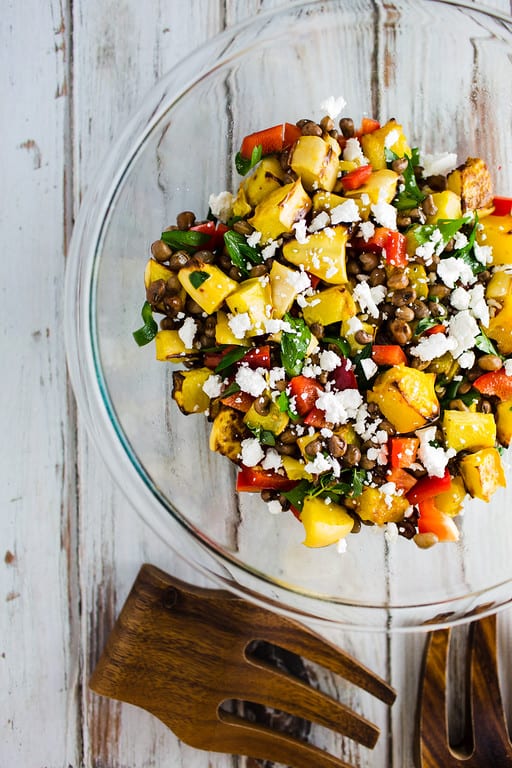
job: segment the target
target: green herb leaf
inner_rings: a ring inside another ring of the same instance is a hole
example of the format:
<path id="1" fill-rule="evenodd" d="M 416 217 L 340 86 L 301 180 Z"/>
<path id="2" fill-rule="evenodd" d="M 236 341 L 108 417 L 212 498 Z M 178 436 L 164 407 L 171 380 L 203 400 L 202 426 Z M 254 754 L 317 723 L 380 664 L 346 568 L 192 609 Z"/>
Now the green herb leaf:
<path id="1" fill-rule="evenodd" d="M 235 347 L 224 354 L 221 360 L 215 368 L 214 371 L 215 373 L 219 373 L 227 369 L 235 363 L 242 359 L 247 352 L 247 348 L 243 346 L 238 346 L 240 347 Z"/>
<path id="2" fill-rule="evenodd" d="M 281 360 L 287 374 L 292 377 L 300 374 L 311 338 L 311 332 L 305 321 L 301 318 L 295 318 L 286 313 L 283 320 L 291 326 L 291 331 L 282 331 L 281 342 Z"/>
<path id="3" fill-rule="evenodd" d="M 249 271 L 249 263 L 254 264 L 259 264 L 263 262 L 263 258 L 259 250 L 249 245 L 244 235 L 233 230 L 229 230 L 224 235 L 224 241 L 229 256 L 233 264 L 238 267 L 244 276 L 247 276 Z"/>
<path id="4" fill-rule="evenodd" d="M 278 405 L 280 412 L 287 413 L 290 418 L 294 421 L 298 421 L 299 417 L 298 413 L 292 410 L 291 406 L 290 399 L 287 393 L 283 390 L 278 397 L 276 401 Z"/>
<path id="5" fill-rule="evenodd" d="M 208 273 L 200 270 L 192 271 L 189 276 L 189 280 L 193 287 L 197 289 L 207 280 L 212 276 Z"/>
<path id="6" fill-rule="evenodd" d="M 415 328 L 414 335 L 419 336 L 429 329 L 435 326 L 440 324 L 439 322 L 439 318 L 433 318 L 425 317 L 418 321 Z"/>
<path id="7" fill-rule="evenodd" d="M 476 338 L 475 341 L 475 346 L 482 352 L 486 354 L 490 354 L 500 356 L 498 351 L 495 346 L 483 330 Z"/>
<path id="8" fill-rule="evenodd" d="M 404 155 L 404 157 L 407 161 L 407 165 L 402 174 L 404 180 L 403 187 L 394 198 L 393 203 L 396 208 L 401 211 L 417 207 L 426 197 L 419 188 L 415 177 L 413 161 L 411 157 Z M 400 159 L 398 155 L 388 148 L 385 148 L 385 157 L 386 161 L 390 166 L 393 161 Z M 414 156 L 417 164 L 418 156 L 417 151 Z"/>
<path id="9" fill-rule="evenodd" d="M 471 214 L 468 214 L 458 219 L 440 219 L 436 224 L 428 224 L 414 227 L 413 232 L 419 246 L 431 241 L 434 231 L 439 230 L 440 236 L 439 240 L 436 244 L 436 253 L 442 252 L 447 244 L 463 226 L 471 221 Z"/>
<path id="10" fill-rule="evenodd" d="M 320 477 L 319 482 L 315 489 L 310 495 L 315 496 L 355 497 L 360 496 L 363 490 L 366 473 L 365 469 L 352 468 L 347 468 L 341 472 L 341 479 L 336 479 L 332 473 L 327 474 Z"/>
<path id="11" fill-rule="evenodd" d="M 262 158 L 262 145 L 260 144 L 253 148 L 251 158 L 247 159 L 243 157 L 239 151 L 235 157 L 235 165 L 237 172 L 244 177 Z"/>
<path id="12" fill-rule="evenodd" d="M 151 342 L 155 337 L 158 331 L 158 326 L 153 317 L 151 305 L 148 301 L 145 301 L 141 311 L 141 315 L 145 325 L 132 333 L 134 339 L 139 346 L 143 346 Z"/>
<path id="13" fill-rule="evenodd" d="M 310 495 L 312 490 L 314 489 L 314 485 L 309 480 L 302 480 L 295 487 L 288 491 L 283 492 L 283 494 L 288 501 L 292 504 L 292 506 L 301 511 L 303 507 L 305 498 Z"/>
<path id="14" fill-rule="evenodd" d="M 276 441 L 275 434 L 269 430 L 265 430 L 260 426 L 262 425 L 252 426 L 248 423 L 247 425 L 249 429 L 259 441 L 262 445 L 271 446 L 275 446 Z"/>
<path id="15" fill-rule="evenodd" d="M 221 393 L 220 397 L 222 398 L 227 397 L 231 395 L 236 394 L 241 391 L 241 390 L 240 386 L 235 382 L 233 382 L 227 386 L 225 390 Z"/>
<path id="16" fill-rule="evenodd" d="M 466 245 L 461 248 L 454 251 L 454 256 L 461 259 L 470 266 L 474 275 L 477 275 L 487 269 L 486 265 L 482 264 L 474 255 L 474 246 L 476 238 L 478 223 L 478 216 L 475 211 L 474 225 Z"/>
<path id="17" fill-rule="evenodd" d="M 337 346 L 340 351 L 344 357 L 348 358 L 351 353 L 351 349 L 350 345 L 347 340 L 341 337 L 338 338 L 334 337 L 327 337 L 322 337 L 322 342 L 323 342 Z"/>
<path id="18" fill-rule="evenodd" d="M 171 247 L 175 249 L 180 249 L 189 252 L 193 252 L 209 241 L 211 236 L 205 233 L 192 230 L 188 230 L 184 231 L 180 230 L 169 230 L 161 233 L 161 239 Z"/>

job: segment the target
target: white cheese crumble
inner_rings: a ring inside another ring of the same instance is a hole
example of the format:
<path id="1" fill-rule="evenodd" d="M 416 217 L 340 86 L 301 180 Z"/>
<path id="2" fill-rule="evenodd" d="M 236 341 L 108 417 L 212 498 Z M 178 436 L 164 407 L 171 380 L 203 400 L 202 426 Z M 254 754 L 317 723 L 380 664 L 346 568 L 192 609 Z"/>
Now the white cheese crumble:
<path id="1" fill-rule="evenodd" d="M 294 270 L 286 275 L 286 282 L 290 285 L 299 293 L 306 291 L 311 288 L 311 281 L 309 275 L 305 271 L 301 270 Z"/>
<path id="2" fill-rule="evenodd" d="M 307 230 L 312 233 L 318 231 L 327 227 L 330 222 L 330 218 L 328 212 L 322 211 L 315 216 L 312 220 Z"/>
<path id="3" fill-rule="evenodd" d="M 323 371 L 330 372 L 338 368 L 341 364 L 341 359 L 336 352 L 329 350 L 324 350 L 320 353 L 319 360 L 319 364 Z"/>
<path id="4" fill-rule="evenodd" d="M 466 235 L 460 231 L 455 233 L 453 240 L 454 240 L 454 245 L 455 251 L 465 247 L 468 243 L 468 239 Z"/>
<path id="5" fill-rule="evenodd" d="M 470 292 L 459 285 L 452 293 L 450 297 L 450 304 L 457 310 L 464 310 L 469 309 L 470 304 L 471 296 Z"/>
<path id="6" fill-rule="evenodd" d="M 254 247 L 260 242 L 262 235 L 262 233 L 257 230 L 254 230 L 251 234 L 246 237 L 247 243 L 249 246 Z"/>
<path id="7" fill-rule="evenodd" d="M 228 325 L 234 336 L 238 339 L 244 339 L 246 331 L 251 330 L 252 326 L 251 320 L 248 313 L 239 313 L 228 319 Z"/>
<path id="8" fill-rule="evenodd" d="M 242 464 L 248 467 L 252 467 L 258 465 L 265 455 L 261 446 L 257 438 L 246 438 L 241 443 L 241 458 Z"/>
<path id="9" fill-rule="evenodd" d="M 197 330 L 197 324 L 195 320 L 191 317 L 187 317 L 184 321 L 182 326 L 178 330 L 178 335 L 184 344 L 186 349 L 191 349 L 193 345 L 194 338 Z"/>
<path id="10" fill-rule="evenodd" d="M 430 361 L 443 355 L 447 352 L 454 350 L 456 346 L 456 342 L 452 339 L 442 333 L 437 333 L 429 336 L 422 337 L 416 346 L 411 348 L 410 352 L 413 356 L 418 357 L 423 361 Z"/>
<path id="11" fill-rule="evenodd" d="M 457 155 L 454 153 L 450 153 L 446 152 L 434 154 L 430 154 L 421 152 L 421 164 L 424 170 L 424 176 L 427 177 L 435 175 L 446 175 L 452 171 L 457 167 Z"/>
<path id="12" fill-rule="evenodd" d="M 492 263 L 493 259 L 492 252 L 492 246 L 481 245 L 477 242 L 475 242 L 473 247 L 473 251 L 476 259 L 483 265 L 486 266 Z"/>
<path id="13" fill-rule="evenodd" d="M 450 288 L 454 288 L 457 281 L 461 281 L 464 285 L 472 285 L 476 279 L 470 266 L 460 258 L 454 257 L 449 257 L 440 261 L 437 267 L 437 273 L 445 285 Z"/>
<path id="14" fill-rule="evenodd" d="M 262 462 L 261 462 L 263 469 L 277 471 L 282 465 L 282 459 L 280 454 L 273 448 L 269 448 Z"/>
<path id="15" fill-rule="evenodd" d="M 208 377 L 204 383 L 202 388 L 205 393 L 208 397 L 212 399 L 217 397 L 221 394 L 222 388 L 222 377 L 216 374 L 213 374 Z"/>
<path id="16" fill-rule="evenodd" d="M 368 159 L 364 156 L 359 140 L 356 138 L 348 138 L 343 153 L 343 160 L 350 162 L 357 162 L 361 165 L 365 165 L 368 164 Z"/>
<path id="17" fill-rule="evenodd" d="M 459 312 L 449 320 L 448 329 L 448 334 L 456 343 L 452 353 L 454 358 L 458 358 L 464 352 L 474 347 L 476 337 L 480 334 L 480 329 L 474 317 L 471 315 L 469 310 L 464 310 Z"/>
<path id="18" fill-rule="evenodd" d="M 217 195 L 213 194 L 210 195 L 208 203 L 213 215 L 225 223 L 231 217 L 234 197 L 229 191 L 223 191 Z"/>
<path id="19" fill-rule="evenodd" d="M 355 419 L 359 408 L 363 401 L 362 397 L 358 390 L 354 389 L 346 389 L 346 390 L 334 392 L 330 391 L 326 391 L 320 394 L 315 403 L 316 407 L 325 412 L 327 422 L 344 424 L 350 419 Z"/>
<path id="20" fill-rule="evenodd" d="M 307 233 L 307 225 L 305 219 L 301 219 L 292 225 L 293 231 L 294 229 L 296 241 L 300 244 L 306 244 L 309 240 Z"/>
<path id="21" fill-rule="evenodd" d="M 511 359 L 504 361 L 504 370 L 506 375 L 508 376 L 512 376 L 512 359 Z"/>
<path id="22" fill-rule="evenodd" d="M 355 201 L 351 199 L 349 199 L 331 209 L 331 223 L 334 225 L 341 223 L 351 223 L 360 221 L 359 209 Z"/>
<path id="23" fill-rule="evenodd" d="M 262 249 L 261 254 L 263 259 L 266 260 L 272 258 L 275 254 L 276 250 L 279 248 L 282 243 L 282 239 L 281 239 L 271 241 Z"/>
<path id="24" fill-rule="evenodd" d="M 344 554 L 347 550 L 347 542 L 346 538 L 340 538 L 337 543 L 336 545 L 337 553 L 340 554 Z"/>
<path id="25" fill-rule="evenodd" d="M 241 390 L 255 397 L 257 397 L 263 393 L 267 387 L 267 383 L 265 378 L 259 370 L 254 370 L 245 365 L 241 365 L 238 370 L 235 377 L 235 381 L 239 385 Z"/>
<path id="26" fill-rule="evenodd" d="M 373 223 L 369 221 L 364 221 L 359 226 L 358 236 L 362 237 L 366 243 L 375 233 L 375 227 Z"/>
<path id="27" fill-rule="evenodd" d="M 388 522 L 385 526 L 384 536 L 386 540 L 390 543 L 395 542 L 398 538 L 399 534 L 398 530 L 398 526 L 393 522 Z"/>
<path id="28" fill-rule="evenodd" d="M 371 205 L 371 210 L 378 223 L 387 228 L 393 230 L 397 230 L 397 209 L 392 205 L 383 201 L 379 201 L 378 203 Z"/>
<path id="29" fill-rule="evenodd" d="M 400 133 L 398 129 L 393 129 L 386 135 L 384 143 L 385 148 L 390 148 L 398 141 L 400 137 Z"/>
<path id="30" fill-rule="evenodd" d="M 475 362 L 475 353 L 472 351 L 467 351 L 461 354 L 457 361 L 459 363 L 460 367 L 464 369 L 468 369 L 472 368 Z"/>
<path id="31" fill-rule="evenodd" d="M 377 318 L 379 317 L 379 313 L 378 304 L 382 302 L 386 294 L 386 288 L 383 286 L 375 286 L 371 288 L 366 280 L 356 285 L 353 291 L 353 297 L 358 303 L 363 312 L 368 312 L 372 317 Z"/>
<path id="32" fill-rule="evenodd" d="M 365 358 L 360 361 L 361 366 L 363 370 L 365 376 L 367 380 L 371 379 L 378 371 L 378 367 L 375 363 L 371 358 Z"/>
<path id="33" fill-rule="evenodd" d="M 448 461 L 457 453 L 453 448 L 446 450 L 441 446 L 432 445 L 436 438 L 436 427 L 432 426 L 415 431 L 420 442 L 418 452 L 418 456 L 429 476 L 439 477 L 443 477 Z"/>
<path id="34" fill-rule="evenodd" d="M 330 96 L 320 104 L 320 109 L 324 111 L 333 120 L 340 115 L 342 111 L 346 105 L 346 100 L 341 96 L 338 97 Z"/>
<path id="35" fill-rule="evenodd" d="M 286 376 L 284 367 L 274 367 L 270 369 L 269 376 L 269 384 L 272 389 L 275 389 L 277 382 L 284 380 Z"/>
<path id="36" fill-rule="evenodd" d="M 272 500 L 269 502 L 267 502 L 267 508 L 270 514 L 276 515 L 281 513 L 283 510 L 279 501 L 277 500 Z"/>

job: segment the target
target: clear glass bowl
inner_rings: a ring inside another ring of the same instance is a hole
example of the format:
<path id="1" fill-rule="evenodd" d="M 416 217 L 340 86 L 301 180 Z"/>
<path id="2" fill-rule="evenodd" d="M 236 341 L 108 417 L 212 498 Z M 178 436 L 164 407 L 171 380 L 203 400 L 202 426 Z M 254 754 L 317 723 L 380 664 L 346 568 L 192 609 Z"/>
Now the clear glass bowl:
<path id="1" fill-rule="evenodd" d="M 344 627 L 398 631 L 464 621 L 474 613 L 495 610 L 510 602 L 512 591 L 510 491 L 499 492 L 490 505 L 470 502 L 462 519 L 461 543 L 422 550 L 404 539 L 388 543 L 381 529 L 369 528 L 349 537 L 347 553 L 339 555 L 334 547 L 316 550 L 304 548 L 302 528 L 291 514 L 270 515 L 258 495 L 234 493 L 235 470 L 228 460 L 209 452 L 206 417 L 181 415 L 171 397 L 171 365 L 155 362 L 152 344 L 139 350 L 132 338 L 144 296 L 143 271 L 150 244 L 182 209 L 206 215 L 209 193 L 236 188 L 239 182 L 232 160 L 244 134 L 279 122 L 322 117 L 321 103 L 329 96 L 344 95 L 346 110 L 357 122 L 364 115 L 401 121 L 412 144 L 431 152 L 456 151 L 461 161 L 468 156 L 484 156 L 492 170 L 498 194 L 512 194 L 512 26 L 509 19 L 460 3 L 420 1 L 385 3 L 345 1 L 290 4 L 280 11 L 263 14 L 218 36 L 177 66 L 152 90 L 108 157 L 82 208 L 73 238 L 67 274 L 66 321 L 69 366 L 79 407 L 111 473 L 142 516 L 175 551 L 223 585 L 275 609 Z"/>

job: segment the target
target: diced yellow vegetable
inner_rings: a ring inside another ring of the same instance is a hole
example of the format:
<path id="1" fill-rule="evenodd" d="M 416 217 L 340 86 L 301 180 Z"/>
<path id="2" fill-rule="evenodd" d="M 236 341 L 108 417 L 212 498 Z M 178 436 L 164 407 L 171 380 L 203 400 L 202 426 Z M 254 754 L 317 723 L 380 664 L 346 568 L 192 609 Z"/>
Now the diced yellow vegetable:
<path id="1" fill-rule="evenodd" d="M 291 480 L 299 480 L 306 479 L 311 481 L 313 477 L 310 473 L 305 470 L 305 463 L 291 456 L 282 455 L 281 459 L 284 470 L 287 476 Z"/>
<path id="2" fill-rule="evenodd" d="M 493 413 L 487 413 L 453 410 L 445 410 L 442 425 L 445 441 L 448 448 L 453 448 L 456 452 L 463 451 L 471 451 L 494 446 L 496 441 L 496 425 Z"/>
<path id="3" fill-rule="evenodd" d="M 427 276 L 425 267 L 421 264 L 413 262 L 407 265 L 406 272 L 410 282 L 410 285 L 415 289 L 417 298 L 419 299 L 423 299 L 427 298 L 429 291 L 429 282 Z"/>
<path id="4" fill-rule="evenodd" d="M 500 455 L 495 448 L 486 448 L 463 457 L 460 462 L 460 471 L 467 489 L 469 493 L 472 497 L 482 499 L 488 503 L 498 487 L 506 487 L 506 481 Z"/>
<path id="5" fill-rule="evenodd" d="M 194 348 L 187 348 L 179 335 L 177 330 L 159 330 L 155 337 L 155 349 L 156 359 L 162 361 L 167 361 L 186 356 L 186 355 L 195 351 Z"/>
<path id="6" fill-rule="evenodd" d="M 277 403 L 271 401 L 267 414 L 261 414 L 256 410 L 254 402 L 244 416 L 244 422 L 251 428 L 259 428 L 277 435 L 284 431 L 289 421 L 289 417 L 287 413 L 281 411 Z"/>
<path id="7" fill-rule="evenodd" d="M 303 217 L 311 207 L 311 200 L 304 189 L 300 178 L 293 182 L 273 191 L 257 205 L 253 216 L 249 219 L 249 223 L 257 230 L 262 233 L 261 241 L 262 245 L 271 240 L 278 239 L 283 233 L 292 233 L 294 223 Z"/>
<path id="8" fill-rule="evenodd" d="M 318 438 L 318 433 L 314 432 L 313 434 L 307 434 L 302 436 L 297 439 L 297 444 L 302 456 L 306 462 L 310 462 L 314 459 L 310 456 L 309 456 L 306 450 L 309 443 L 310 443 Z"/>
<path id="9" fill-rule="evenodd" d="M 216 314 L 215 339 L 216 343 L 220 345 L 232 345 L 230 344 L 245 346 L 250 344 L 249 340 L 237 338 L 231 329 L 228 322 L 229 319 L 227 314 L 223 310 L 218 310 Z"/>
<path id="10" fill-rule="evenodd" d="M 512 440 L 512 399 L 498 402 L 496 415 L 497 435 L 500 444 L 508 447 Z"/>
<path id="11" fill-rule="evenodd" d="M 242 183 L 239 188 L 236 196 L 233 202 L 232 211 L 234 216 L 244 217 L 248 216 L 252 212 L 252 208 L 247 199 L 247 196 Z"/>
<path id="12" fill-rule="evenodd" d="M 512 215 L 498 216 L 491 215 L 482 220 L 477 230 L 477 241 L 480 245 L 492 247 L 492 263 L 496 265 L 512 263 Z"/>
<path id="13" fill-rule="evenodd" d="M 314 323 L 318 323 L 325 326 L 347 319 L 355 315 L 356 311 L 356 306 L 351 294 L 346 286 L 336 286 L 331 288 L 321 291 L 306 299 L 306 303 L 303 309 L 303 315 L 306 322 L 309 326 Z"/>
<path id="14" fill-rule="evenodd" d="M 239 462 L 241 454 L 241 442 L 246 432 L 246 428 L 243 419 L 243 413 L 230 408 L 223 408 L 214 419 L 210 433 L 209 444 L 210 450 L 217 452 L 227 457 L 235 463 Z"/>
<path id="15" fill-rule="evenodd" d="M 329 229 L 329 234 L 324 230 L 308 235 L 307 242 L 301 243 L 294 239 L 287 241 L 283 247 L 283 255 L 286 260 L 298 266 L 302 264 L 305 270 L 319 277 L 327 283 L 340 284 L 347 282 L 346 261 L 346 245 L 348 238 L 348 232 L 346 227 L 339 225 Z"/>
<path id="16" fill-rule="evenodd" d="M 369 218 L 371 204 L 382 202 L 390 203 L 395 196 L 398 178 L 398 174 L 390 169 L 383 168 L 383 169 L 374 171 L 366 182 L 360 187 L 354 190 L 347 190 L 345 193 L 346 197 L 355 199 L 360 201 L 360 210 L 362 218 Z"/>
<path id="17" fill-rule="evenodd" d="M 461 368 L 459 364 L 448 351 L 438 358 L 434 358 L 426 369 L 428 373 L 433 373 L 439 376 L 443 376 L 447 381 L 451 381 Z"/>
<path id="18" fill-rule="evenodd" d="M 425 217 L 428 224 L 436 223 L 442 219 L 456 219 L 462 216 L 461 200 L 460 196 L 453 191 L 448 189 L 443 191 L 432 193 L 433 202 L 437 209 L 436 213 Z"/>
<path id="19" fill-rule="evenodd" d="M 160 263 L 153 259 L 149 259 L 146 265 L 144 275 L 144 284 L 147 289 L 151 283 L 161 279 L 167 281 L 174 273 L 170 268 Z"/>
<path id="20" fill-rule="evenodd" d="M 246 199 L 250 206 L 254 207 L 264 200 L 270 193 L 282 186 L 282 182 L 284 178 L 284 172 L 278 158 L 272 154 L 263 158 L 251 175 L 245 179 L 242 183 L 245 193 Z"/>
<path id="21" fill-rule="evenodd" d="M 385 494 L 377 488 L 369 487 L 365 487 L 360 496 L 356 498 L 357 504 L 356 510 L 361 519 L 380 525 L 390 522 L 397 522 L 403 519 L 405 511 L 409 506 L 407 499 L 403 496 Z"/>
<path id="22" fill-rule="evenodd" d="M 488 283 L 487 283 L 485 292 L 486 298 L 494 299 L 500 301 L 512 291 L 512 275 L 502 270 L 494 272 L 494 273 Z"/>
<path id="23" fill-rule="evenodd" d="M 220 308 L 227 296 L 237 289 L 238 283 L 230 278 L 214 264 L 206 263 L 192 258 L 189 263 L 178 272 L 178 279 L 189 296 L 207 313 L 211 314 Z M 205 274 L 209 276 L 195 288 L 194 284 L 194 275 L 200 275 Z"/>
<path id="24" fill-rule="evenodd" d="M 327 546 L 335 543 L 349 534 L 353 528 L 354 520 L 343 506 L 332 502 L 327 504 L 324 499 L 316 497 L 307 497 L 304 501 L 301 518 L 305 531 L 304 545 L 315 548 Z"/>
<path id="25" fill-rule="evenodd" d="M 480 158 L 468 158 L 463 164 L 449 174 L 447 178 L 447 188 L 460 196 L 461 200 L 462 212 L 478 210 L 482 208 L 486 209 L 492 205 L 493 189 L 492 178 L 485 162 Z"/>
<path id="26" fill-rule="evenodd" d="M 491 318 L 486 332 L 489 337 L 496 341 L 500 353 L 504 355 L 508 355 L 512 354 L 512 293 L 509 293 L 502 299 L 503 303 L 502 308 L 495 316 Z"/>
<path id="27" fill-rule="evenodd" d="M 291 307 L 298 293 L 296 286 L 299 275 L 296 270 L 286 266 L 275 260 L 272 265 L 270 273 L 270 282 L 273 312 L 272 313 L 274 318 L 281 319 L 284 315 Z"/>
<path id="28" fill-rule="evenodd" d="M 237 289 L 227 297 L 226 302 L 229 308 L 233 314 L 248 314 L 251 325 L 251 330 L 247 331 L 245 336 L 250 337 L 264 333 L 266 322 L 272 317 L 272 304 L 270 286 L 268 278 L 250 278 L 237 285 Z"/>
<path id="29" fill-rule="evenodd" d="M 355 330 L 352 330 L 349 320 L 343 320 L 341 324 L 341 335 L 348 343 L 352 352 L 360 351 L 366 344 L 359 343 L 355 338 L 355 334 L 357 330 L 361 330 L 369 334 L 373 339 L 376 329 L 376 327 L 365 321 L 360 321 Z"/>
<path id="30" fill-rule="evenodd" d="M 399 433 L 407 433 L 417 429 L 439 414 L 439 403 L 434 389 L 435 379 L 435 374 L 423 372 L 403 365 L 399 365 L 391 368 L 378 376 L 372 389 L 367 392 L 368 401 L 377 403 L 384 416 L 395 428 Z"/>
<path id="31" fill-rule="evenodd" d="M 411 156 L 411 151 L 401 125 L 394 120 L 390 120 L 382 127 L 372 132 L 361 137 L 361 143 L 364 154 L 374 170 L 386 169 L 385 146 L 394 152 L 398 157 L 402 157 L 406 155 Z"/>
<path id="32" fill-rule="evenodd" d="M 304 188 L 309 191 L 320 189 L 332 192 L 337 179 L 340 150 L 339 144 L 333 139 L 329 140 L 318 136 L 304 135 L 297 140 L 293 148 L 290 159 L 290 165 L 293 170 L 302 180 Z"/>
<path id="33" fill-rule="evenodd" d="M 203 389 L 203 386 L 207 379 L 212 375 L 212 371 L 208 368 L 201 368 L 184 371 L 173 372 L 173 388 L 172 395 L 181 411 L 186 414 L 206 412 L 209 407 L 210 399 Z"/>
<path id="34" fill-rule="evenodd" d="M 456 476 L 451 478 L 449 489 L 439 494 L 435 498 L 435 504 L 438 510 L 451 516 L 456 516 L 461 510 L 463 506 L 463 502 L 466 495 L 466 490 L 462 477 Z"/>

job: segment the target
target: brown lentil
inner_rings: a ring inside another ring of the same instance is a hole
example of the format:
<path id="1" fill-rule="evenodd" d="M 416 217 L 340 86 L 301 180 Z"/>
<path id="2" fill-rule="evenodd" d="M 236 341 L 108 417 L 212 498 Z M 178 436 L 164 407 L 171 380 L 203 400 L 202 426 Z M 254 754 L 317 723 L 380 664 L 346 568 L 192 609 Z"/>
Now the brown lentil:
<path id="1" fill-rule="evenodd" d="M 284 444 L 292 444 L 296 442 L 297 436 L 292 429 L 288 428 L 282 432 L 279 436 L 280 441 Z"/>
<path id="2" fill-rule="evenodd" d="M 389 289 L 393 291 L 396 291 L 404 289 L 408 287 L 410 282 L 408 275 L 406 271 L 401 269 L 397 269 L 392 271 L 387 280 L 387 284 Z"/>
<path id="3" fill-rule="evenodd" d="M 359 256 L 359 260 L 363 268 L 366 272 L 370 272 L 378 266 L 380 262 L 379 256 L 371 252 L 364 252 Z"/>
<path id="4" fill-rule="evenodd" d="M 244 235 L 250 235 L 254 231 L 254 227 L 246 220 L 240 220 L 233 223 L 233 229 L 238 233 Z"/>
<path id="5" fill-rule="evenodd" d="M 176 221 L 178 229 L 183 231 L 189 229 L 194 225 L 196 218 L 194 213 L 190 211 L 183 211 L 177 215 Z"/>
<path id="6" fill-rule="evenodd" d="M 189 254 L 185 251 L 180 250 L 173 253 L 169 260 L 169 265 L 173 270 L 177 271 L 186 266 L 190 258 Z"/>
<path id="7" fill-rule="evenodd" d="M 309 135 L 321 137 L 323 133 L 322 128 L 316 123 L 310 120 L 304 123 L 301 128 L 302 135 Z"/>
<path id="8" fill-rule="evenodd" d="M 421 299 L 416 299 L 412 304 L 412 308 L 417 319 L 422 319 L 430 316 L 430 311 L 425 303 Z"/>
<path id="9" fill-rule="evenodd" d="M 168 261 L 172 253 L 172 251 L 168 244 L 161 240 L 157 240 L 151 244 L 151 253 L 155 260 L 159 262 L 164 262 Z"/>
<path id="10" fill-rule="evenodd" d="M 419 548 L 423 549 L 427 549 L 437 544 L 439 540 L 436 534 L 429 532 L 427 533 L 419 533 L 414 535 L 413 539 L 415 543 Z"/>
<path id="11" fill-rule="evenodd" d="M 447 297 L 451 293 L 451 289 L 448 286 L 439 284 L 434 284 L 436 285 L 431 286 L 429 290 L 429 295 L 442 299 Z"/>
<path id="12" fill-rule="evenodd" d="M 470 391 L 471 387 L 471 383 L 468 381 L 462 381 L 459 386 L 458 389 L 458 393 L 461 394 L 465 394 Z"/>
<path id="13" fill-rule="evenodd" d="M 345 453 L 347 448 L 346 442 L 338 435 L 331 435 L 327 440 L 327 447 L 329 452 L 333 457 L 338 458 L 342 457 Z"/>
<path id="14" fill-rule="evenodd" d="M 251 278 L 257 277 L 261 277 L 267 273 L 267 268 L 266 264 L 259 264 L 252 267 L 249 273 Z"/>
<path id="15" fill-rule="evenodd" d="M 319 438 L 316 438 L 310 442 L 305 446 L 304 450 L 307 455 L 312 458 L 322 451 L 324 447 L 323 441 Z"/>
<path id="16" fill-rule="evenodd" d="M 335 125 L 334 120 L 330 117 L 326 115 L 321 119 L 320 124 L 320 125 L 325 132 L 330 133 L 333 129 L 334 131 Z"/>
<path id="17" fill-rule="evenodd" d="M 150 283 L 146 291 L 146 297 L 148 302 L 153 306 L 155 306 L 161 303 L 166 293 L 166 283 L 163 279 L 159 279 Z"/>
<path id="18" fill-rule="evenodd" d="M 376 465 L 376 461 L 368 458 L 367 456 L 363 456 L 359 462 L 361 467 L 366 470 L 370 470 L 374 468 Z"/>
<path id="19" fill-rule="evenodd" d="M 314 336 L 319 339 L 323 338 L 324 334 L 324 326 L 321 324 L 316 322 L 311 324 L 310 329 Z"/>
<path id="20" fill-rule="evenodd" d="M 394 291 L 390 298 L 391 303 L 396 307 L 408 305 L 413 303 L 416 298 L 416 293 L 415 288 L 411 286 L 406 288 L 402 288 Z"/>
<path id="21" fill-rule="evenodd" d="M 344 117 L 339 120 L 339 127 L 342 133 L 345 138 L 350 138 L 354 137 L 355 133 L 355 128 L 354 123 L 352 119 Z"/>
<path id="22" fill-rule="evenodd" d="M 234 280 L 239 282 L 242 278 L 242 274 L 241 272 L 236 266 L 232 265 L 228 273 L 229 277 Z"/>
<path id="23" fill-rule="evenodd" d="M 425 198 L 422 203 L 422 208 L 424 212 L 428 216 L 432 216 L 436 214 L 438 209 L 434 202 L 432 194 L 428 194 Z"/>
<path id="24" fill-rule="evenodd" d="M 164 302 L 164 309 L 171 317 L 175 317 L 178 313 L 183 311 L 184 307 L 184 303 L 183 298 L 179 295 L 165 297 Z"/>
<path id="25" fill-rule="evenodd" d="M 203 310 L 201 306 L 190 297 L 187 297 L 186 302 L 186 311 L 191 314 L 197 315 L 202 314 Z M 178 297 L 172 297 L 175 298 L 180 298 Z"/>
<path id="26" fill-rule="evenodd" d="M 374 269 L 370 273 L 368 281 L 370 286 L 374 287 L 378 285 L 383 285 L 386 281 L 386 270 L 381 266 L 379 266 Z"/>
<path id="27" fill-rule="evenodd" d="M 199 250 L 194 254 L 194 258 L 200 262 L 206 264 L 215 262 L 215 256 L 212 251 L 206 250 Z"/>
<path id="28" fill-rule="evenodd" d="M 482 400 L 480 404 L 480 411 L 483 413 L 488 414 L 492 412 L 492 407 L 491 403 L 487 400 Z"/>
<path id="29" fill-rule="evenodd" d="M 276 443 L 275 447 L 278 453 L 284 455 L 288 455 L 292 456 L 296 454 L 297 450 L 296 443 L 288 443 L 286 444 L 279 440 Z"/>
<path id="30" fill-rule="evenodd" d="M 500 357 L 496 355 L 492 354 L 486 354 L 477 359 L 477 364 L 482 370 L 490 372 L 500 370 L 502 367 L 502 361 Z"/>
<path id="31" fill-rule="evenodd" d="M 368 344 L 372 342 L 373 338 L 371 334 L 364 330 L 360 329 L 354 334 L 354 338 L 357 343 L 364 345 Z"/>
<path id="32" fill-rule="evenodd" d="M 361 459 L 361 451 L 355 445 L 349 444 L 347 447 L 344 457 L 346 463 L 350 466 L 354 466 L 358 465 Z"/>
<path id="33" fill-rule="evenodd" d="M 170 296 L 170 295 L 174 295 L 180 293 L 182 288 L 181 284 L 177 276 L 173 273 L 168 279 L 166 283 L 166 294 Z"/>
<path id="34" fill-rule="evenodd" d="M 260 415 L 264 416 L 268 415 L 270 410 L 271 400 L 267 395 L 263 395 L 256 398 L 253 404 L 255 411 Z"/>
<path id="35" fill-rule="evenodd" d="M 411 339 L 413 334 L 411 326 L 403 320 L 396 318 L 389 323 L 389 329 L 394 339 L 398 344 L 403 345 L 407 344 Z"/>

